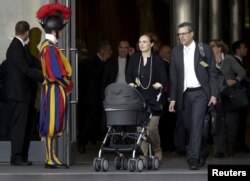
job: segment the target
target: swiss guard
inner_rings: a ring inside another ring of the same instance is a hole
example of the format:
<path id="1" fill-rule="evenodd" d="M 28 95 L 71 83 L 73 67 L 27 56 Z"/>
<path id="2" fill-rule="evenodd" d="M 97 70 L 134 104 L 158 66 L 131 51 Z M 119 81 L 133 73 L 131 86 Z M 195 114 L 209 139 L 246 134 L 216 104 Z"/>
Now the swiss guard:
<path id="1" fill-rule="evenodd" d="M 45 32 L 45 39 L 42 44 L 40 50 L 40 58 L 42 66 L 43 74 L 45 80 L 42 85 L 41 101 L 40 106 L 40 135 L 44 140 L 46 155 L 45 168 L 56 168 L 67 167 L 58 157 L 56 153 L 55 147 L 56 143 L 56 138 L 61 136 L 65 127 L 66 123 L 65 123 L 67 116 L 67 108 L 69 105 L 69 101 L 67 97 L 67 93 L 71 91 L 73 87 L 73 84 L 70 79 L 72 72 L 71 66 L 69 61 L 63 54 L 59 48 L 57 44 L 59 38 L 62 38 L 62 31 L 66 24 L 65 22 L 69 19 L 71 15 L 71 11 L 69 8 L 58 3 L 51 3 L 43 6 L 39 9 L 36 15 L 39 21 Z"/>

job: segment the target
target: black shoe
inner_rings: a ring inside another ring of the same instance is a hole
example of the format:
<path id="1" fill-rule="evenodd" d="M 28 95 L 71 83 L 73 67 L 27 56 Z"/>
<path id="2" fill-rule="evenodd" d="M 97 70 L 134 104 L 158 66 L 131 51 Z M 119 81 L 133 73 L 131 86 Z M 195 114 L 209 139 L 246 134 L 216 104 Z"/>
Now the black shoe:
<path id="1" fill-rule="evenodd" d="M 177 151 L 172 154 L 182 157 L 185 157 L 186 155 L 186 151 Z"/>
<path id="2" fill-rule="evenodd" d="M 55 169 L 60 168 L 67 168 L 69 167 L 65 164 L 64 163 L 60 164 L 51 164 L 45 163 L 45 168 Z"/>
<path id="3" fill-rule="evenodd" d="M 45 168 L 55 169 L 58 168 L 57 165 L 45 163 Z"/>
<path id="4" fill-rule="evenodd" d="M 59 164 L 55 165 L 58 167 L 56 168 L 68 168 L 68 166 L 64 163 Z"/>
<path id="5" fill-rule="evenodd" d="M 22 162 L 24 163 L 22 164 L 26 164 L 26 166 L 31 166 L 33 164 L 32 161 L 26 160 Z"/>
<path id="6" fill-rule="evenodd" d="M 197 165 L 189 165 L 190 170 L 198 170 L 199 168 L 199 166 Z"/>
<path id="7" fill-rule="evenodd" d="M 198 167 L 202 167 L 206 164 L 206 160 L 202 158 L 201 158 L 199 162 Z"/>
<path id="8" fill-rule="evenodd" d="M 214 157 L 217 158 L 224 158 L 225 156 L 225 154 L 221 152 L 216 152 L 218 153 L 215 153 Z"/>
<path id="9" fill-rule="evenodd" d="M 13 166 L 31 166 L 32 164 L 32 162 L 30 161 L 17 161 L 13 160 L 9 163 Z"/>

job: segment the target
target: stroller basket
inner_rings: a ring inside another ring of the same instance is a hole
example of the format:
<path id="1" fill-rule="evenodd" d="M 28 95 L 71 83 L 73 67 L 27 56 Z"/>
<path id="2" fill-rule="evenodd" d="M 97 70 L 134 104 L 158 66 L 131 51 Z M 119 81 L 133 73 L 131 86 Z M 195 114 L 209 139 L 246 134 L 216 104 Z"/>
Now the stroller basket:
<path id="1" fill-rule="evenodd" d="M 105 90 L 105 99 L 103 103 L 106 114 L 107 125 L 113 125 L 111 126 L 120 125 L 133 125 L 138 126 L 143 121 L 147 121 L 149 117 L 149 113 L 148 113 L 146 105 L 142 96 L 139 91 L 132 87 L 126 84 L 118 83 L 113 83 L 108 86 Z"/>
<path id="2" fill-rule="evenodd" d="M 126 84 L 118 83 L 113 83 L 108 86 L 105 90 L 105 99 L 103 102 L 103 106 L 106 114 L 106 118 L 107 124 L 108 129 L 100 149 L 98 155 L 93 161 L 93 166 L 96 171 L 107 171 L 109 167 L 108 161 L 105 157 L 101 157 L 103 152 L 113 152 L 117 155 L 114 162 L 116 169 L 128 169 L 132 172 L 136 170 L 140 172 L 144 167 L 143 160 L 138 156 L 143 154 L 140 148 L 141 142 L 144 141 L 148 143 L 149 147 L 149 153 L 147 156 L 148 161 L 147 165 L 148 169 L 158 169 L 159 165 L 159 160 L 152 153 L 149 131 L 147 129 L 150 117 L 150 113 L 149 109 L 146 105 L 144 100 L 142 96 L 138 90 Z M 122 154 L 125 152 L 132 152 L 132 156 L 127 160 L 126 155 Z M 142 129 L 137 129 L 138 126 Z"/>
<path id="3" fill-rule="evenodd" d="M 147 111 L 128 110 L 123 110 L 109 109 L 105 109 L 106 115 L 107 124 L 108 126 L 110 125 L 114 126 L 121 125 L 129 125 L 140 126 L 143 121 L 147 121 L 149 118 L 149 113 L 145 112 Z"/>

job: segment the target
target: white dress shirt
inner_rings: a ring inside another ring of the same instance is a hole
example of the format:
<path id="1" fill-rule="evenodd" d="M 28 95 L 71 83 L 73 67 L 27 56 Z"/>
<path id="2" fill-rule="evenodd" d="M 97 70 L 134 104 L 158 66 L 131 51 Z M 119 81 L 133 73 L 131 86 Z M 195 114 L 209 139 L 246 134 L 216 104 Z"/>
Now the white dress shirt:
<path id="1" fill-rule="evenodd" d="M 196 46 L 194 41 L 192 41 L 192 43 L 187 47 L 188 46 L 184 46 L 183 52 L 184 56 L 184 88 L 183 92 L 188 88 L 194 88 L 199 87 L 201 86 L 197 78 L 194 67 L 194 60 L 195 48 Z"/>

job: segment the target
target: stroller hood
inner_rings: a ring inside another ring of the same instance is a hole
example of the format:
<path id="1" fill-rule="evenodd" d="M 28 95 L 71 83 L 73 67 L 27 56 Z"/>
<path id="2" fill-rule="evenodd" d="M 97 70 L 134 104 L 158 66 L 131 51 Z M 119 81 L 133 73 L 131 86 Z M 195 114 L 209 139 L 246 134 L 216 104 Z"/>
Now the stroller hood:
<path id="1" fill-rule="evenodd" d="M 145 103 L 144 99 L 138 90 L 132 87 L 127 84 L 117 83 L 113 83 L 109 85 L 108 85 L 105 90 L 105 100 L 103 101 L 103 105 L 105 110 L 111 109 L 126 110 L 131 110 L 142 111 L 145 107 Z"/>

